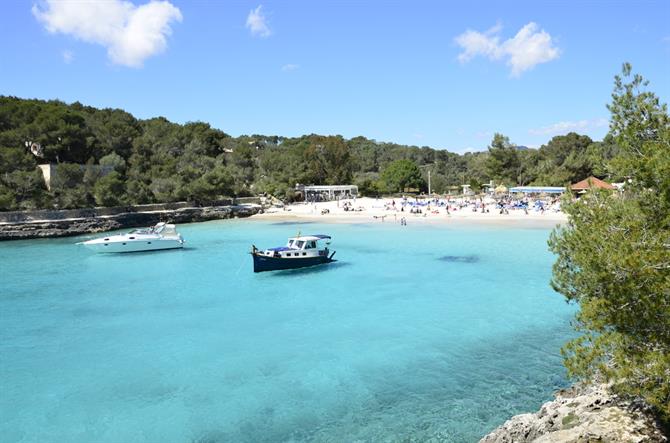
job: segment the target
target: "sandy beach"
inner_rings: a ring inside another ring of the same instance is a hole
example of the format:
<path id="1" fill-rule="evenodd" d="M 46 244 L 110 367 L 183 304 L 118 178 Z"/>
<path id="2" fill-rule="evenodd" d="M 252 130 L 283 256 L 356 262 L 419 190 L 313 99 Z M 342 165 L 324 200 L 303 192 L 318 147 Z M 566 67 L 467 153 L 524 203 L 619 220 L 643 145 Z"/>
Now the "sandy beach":
<path id="1" fill-rule="evenodd" d="M 514 209 L 502 214 L 493 202 L 484 201 L 484 213 L 480 207 L 474 212 L 474 204 L 465 205 L 465 201 L 457 199 L 457 204 L 451 204 L 448 212 L 444 206 L 428 205 L 421 207 L 421 213 L 411 213 L 409 204 L 402 208 L 401 199 L 383 198 L 365 198 L 313 203 L 296 203 L 282 207 L 272 207 L 259 214 L 252 216 L 253 219 L 265 219 L 281 221 L 294 221 L 298 222 L 313 221 L 328 223 L 400 223 L 404 217 L 407 224 L 428 223 L 460 224 L 467 223 L 503 225 L 550 227 L 567 222 L 567 215 L 562 212 L 555 212 L 551 210 L 542 211 Z M 472 203 L 482 204 L 473 198 Z M 345 205 L 354 209 L 345 210 Z M 454 206 L 466 205 L 460 208 Z"/>

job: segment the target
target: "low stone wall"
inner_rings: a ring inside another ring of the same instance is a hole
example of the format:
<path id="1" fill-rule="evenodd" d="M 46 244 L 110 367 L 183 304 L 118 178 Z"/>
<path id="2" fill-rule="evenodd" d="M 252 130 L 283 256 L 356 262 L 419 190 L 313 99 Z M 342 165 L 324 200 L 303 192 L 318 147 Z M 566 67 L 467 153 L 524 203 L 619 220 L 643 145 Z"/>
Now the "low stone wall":
<path id="1" fill-rule="evenodd" d="M 175 210 L 183 208 L 189 208 L 201 206 L 194 202 L 171 202 L 173 203 L 150 204 L 129 206 L 113 207 L 102 207 L 62 210 L 41 210 L 0 212 L 0 223 L 16 223 L 34 221 L 48 221 L 78 218 L 85 218 L 116 215 L 126 213 Z M 231 199 L 225 199 L 214 202 L 208 206 L 227 206 L 237 204 L 244 204 L 251 203 L 260 204 L 260 199 L 256 197 L 251 198 Z"/>
<path id="2" fill-rule="evenodd" d="M 100 208 L 71 211 L 31 211 L 31 217 L 36 216 L 34 212 L 40 212 L 37 216 L 50 215 L 49 212 L 57 212 L 56 218 L 40 218 L 8 223 L 0 223 L 0 240 L 8 240 L 70 236 L 126 228 L 150 226 L 162 221 L 174 223 L 186 223 L 240 217 L 247 217 L 262 211 L 262 207 L 257 205 L 229 205 L 223 206 L 189 207 L 176 204 L 176 209 L 164 209 L 166 205 L 145 205 L 151 207 L 139 212 L 140 207 L 133 207 L 132 211 L 117 212 L 117 208 Z M 63 212 L 77 217 L 66 217 Z"/>

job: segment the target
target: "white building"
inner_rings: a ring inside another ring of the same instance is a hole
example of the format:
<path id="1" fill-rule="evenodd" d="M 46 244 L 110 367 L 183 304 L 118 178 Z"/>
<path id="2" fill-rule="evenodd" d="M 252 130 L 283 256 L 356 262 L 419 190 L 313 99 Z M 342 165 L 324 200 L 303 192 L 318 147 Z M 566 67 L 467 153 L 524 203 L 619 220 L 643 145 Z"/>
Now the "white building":
<path id="1" fill-rule="evenodd" d="M 355 185 L 315 185 L 307 186 L 298 184 L 295 191 L 302 192 L 305 201 L 313 202 L 314 201 L 330 201 L 340 199 L 344 199 L 355 198 L 358 193 L 358 187 Z"/>

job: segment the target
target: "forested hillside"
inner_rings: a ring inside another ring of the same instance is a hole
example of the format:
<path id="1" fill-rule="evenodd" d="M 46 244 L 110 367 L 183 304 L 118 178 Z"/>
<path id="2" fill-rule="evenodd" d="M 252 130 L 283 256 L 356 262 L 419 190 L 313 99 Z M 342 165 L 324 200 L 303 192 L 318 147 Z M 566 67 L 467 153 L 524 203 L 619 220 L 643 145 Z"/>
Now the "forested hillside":
<path id="1" fill-rule="evenodd" d="M 77 103 L 67 104 L 60 101 L 31 100 L 2 96 L 0 100 L 0 210 L 43 208 L 69 208 L 178 201 L 183 200 L 206 202 L 226 196 L 246 196 L 267 193 L 290 200 L 296 183 L 315 184 L 355 183 L 362 194 L 371 195 L 397 191 L 400 183 L 426 190 L 426 178 L 430 170 L 432 190 L 441 193 L 453 186 L 469 183 L 474 189 L 491 180 L 508 185 L 521 184 L 563 185 L 592 175 L 611 179 L 606 163 L 619 151 L 611 136 L 600 142 L 574 133 L 554 137 L 539 149 L 519 149 L 505 136 L 496 134 L 486 152 L 459 155 L 445 150 L 378 142 L 361 136 L 350 139 L 337 136 L 306 135 L 298 138 L 258 135 L 233 137 L 203 122 L 173 123 L 162 117 L 141 120 L 120 109 L 98 109 Z M 36 166 L 45 163 L 57 164 L 50 191 L 44 185 L 41 173 Z M 397 173 L 408 167 L 414 169 L 411 181 L 399 180 Z M 42 158 L 30 153 L 30 145 L 41 147 Z M 106 168 L 87 167 L 80 165 L 100 165 Z M 100 170 L 113 172 L 101 175 Z"/>

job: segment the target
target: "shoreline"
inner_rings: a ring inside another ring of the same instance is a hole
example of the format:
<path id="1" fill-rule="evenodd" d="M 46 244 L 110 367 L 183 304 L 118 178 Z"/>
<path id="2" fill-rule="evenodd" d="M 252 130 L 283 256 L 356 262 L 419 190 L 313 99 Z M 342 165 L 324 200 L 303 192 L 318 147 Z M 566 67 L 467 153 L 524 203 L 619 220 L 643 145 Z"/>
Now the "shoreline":
<path id="1" fill-rule="evenodd" d="M 484 212 L 472 210 L 473 204 L 455 210 L 451 207 L 449 211 L 444 207 L 424 205 L 420 214 L 410 213 L 410 206 L 403 207 L 393 199 L 387 198 L 383 199 L 361 198 L 361 199 L 336 202 L 303 203 L 293 204 L 281 208 L 273 207 L 252 216 L 252 219 L 288 222 L 308 222 L 348 224 L 400 223 L 404 217 L 407 224 L 455 225 L 472 224 L 476 225 L 534 227 L 554 227 L 568 222 L 568 217 L 565 213 L 549 211 L 540 212 L 536 211 L 510 210 L 502 215 L 493 203 L 483 203 Z M 355 208 L 357 210 L 345 210 L 345 205 Z"/>
<path id="2" fill-rule="evenodd" d="M 463 225 L 502 227 L 541 228 L 549 228 L 561 225 L 567 222 L 568 218 L 548 217 L 544 219 L 532 218 L 473 218 L 459 217 L 449 218 L 445 217 L 440 219 L 432 218 L 425 219 L 424 218 L 407 218 L 407 225 L 420 225 L 465 226 Z M 335 215 L 326 217 L 320 216 L 311 216 L 287 214 L 278 215 L 263 213 L 258 213 L 249 218 L 253 220 L 264 221 L 307 223 L 340 224 L 400 224 L 400 218 L 394 219 L 392 215 L 384 220 L 379 219 L 375 219 L 371 216 L 357 216 L 352 217 Z"/>
<path id="3" fill-rule="evenodd" d="M 250 217 L 262 210 L 260 205 L 241 204 L 237 205 L 208 206 L 200 207 L 182 207 L 175 209 L 154 210 L 146 211 L 129 211 L 112 214 L 96 215 L 88 215 L 91 209 L 81 210 L 87 215 L 78 217 L 29 220 L 0 223 L 0 241 L 23 240 L 43 238 L 52 238 L 65 237 L 104 232 L 119 229 L 124 229 L 151 226 L 162 221 L 168 221 L 174 223 L 188 223 Z"/>
<path id="4" fill-rule="evenodd" d="M 587 384 L 577 383 L 570 387 L 556 392 L 553 399 L 543 404 L 537 412 L 525 413 L 514 416 L 482 438 L 478 443 L 510 443 L 556 442 L 577 443 L 587 441 L 668 443 L 662 425 L 648 405 L 641 400 L 621 397 L 611 392 L 608 385 L 600 383 Z"/>
<path id="5" fill-rule="evenodd" d="M 266 207 L 256 204 L 233 204 L 210 206 L 177 205 L 158 207 L 138 207 L 118 210 L 113 208 L 92 208 L 77 210 L 51 211 L 49 216 L 35 216 L 37 211 L 28 211 L 12 213 L 16 220 L 0 222 L 0 241 L 64 237 L 104 232 L 114 230 L 150 226 L 162 221 L 174 223 L 194 223 L 235 218 L 248 218 L 252 220 L 291 223 L 356 224 L 403 224 L 407 225 L 442 226 L 480 226 L 534 229 L 548 229 L 564 224 L 569 220 L 563 212 L 510 210 L 502 215 L 492 202 L 482 203 L 484 210 L 473 211 L 474 203 L 463 204 L 459 209 L 424 205 L 421 214 L 410 213 L 410 205 L 403 207 L 392 198 L 361 198 L 355 200 L 335 201 L 312 203 L 296 203 L 281 207 Z M 345 204 L 349 208 L 357 210 L 345 210 Z"/>

